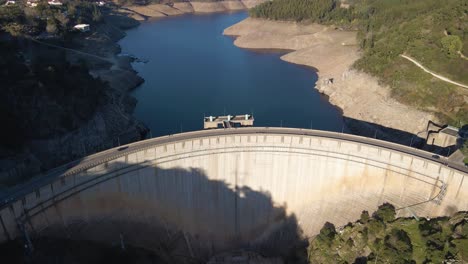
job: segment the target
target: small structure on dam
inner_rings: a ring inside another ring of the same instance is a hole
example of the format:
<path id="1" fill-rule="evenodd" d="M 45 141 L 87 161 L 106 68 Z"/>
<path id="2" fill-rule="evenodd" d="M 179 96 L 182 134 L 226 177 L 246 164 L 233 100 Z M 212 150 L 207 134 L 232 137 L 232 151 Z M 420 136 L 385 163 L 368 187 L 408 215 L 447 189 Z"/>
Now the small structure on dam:
<path id="1" fill-rule="evenodd" d="M 254 118 L 253 115 L 245 114 L 243 115 L 237 115 L 231 116 L 233 115 L 221 116 L 214 116 L 204 117 L 204 129 L 222 128 L 243 127 L 253 126 L 254 122 Z"/>
<path id="2" fill-rule="evenodd" d="M 456 147 L 456 146 L 461 138 L 458 128 L 457 128 L 450 126 L 446 126 L 436 131 L 431 131 L 429 132 L 427 137 L 426 144 L 430 146 L 449 147 Z"/>

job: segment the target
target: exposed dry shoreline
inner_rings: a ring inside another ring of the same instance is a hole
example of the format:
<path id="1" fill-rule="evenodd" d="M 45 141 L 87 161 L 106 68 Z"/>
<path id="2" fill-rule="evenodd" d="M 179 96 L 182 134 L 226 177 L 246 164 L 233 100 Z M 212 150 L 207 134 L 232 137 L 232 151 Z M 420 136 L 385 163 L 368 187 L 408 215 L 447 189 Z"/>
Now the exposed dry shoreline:
<path id="1" fill-rule="evenodd" d="M 244 10 L 255 6 L 268 0 L 227 0 L 229 1 L 205 2 L 190 1 L 188 2 L 176 2 L 171 5 L 161 4 L 151 4 L 143 6 L 125 6 L 120 9 L 120 11 L 126 13 L 133 18 L 140 21 L 152 18 L 159 18 L 169 16 L 180 15 L 190 13 L 207 13 L 222 12 Z"/>
<path id="2" fill-rule="evenodd" d="M 377 79 L 365 73 L 353 70 L 351 66 L 360 56 L 356 40 L 356 32 L 338 30 L 333 27 L 314 24 L 303 24 L 291 22 L 283 22 L 248 18 L 226 29 L 223 34 L 236 37 L 234 44 L 240 48 L 261 49 L 284 49 L 293 51 L 280 58 L 291 63 L 309 66 L 318 70 L 319 79 L 316 85 L 317 89 L 328 96 L 331 103 L 342 109 L 344 116 L 352 120 L 358 120 L 384 127 L 415 134 L 425 129 L 428 121 L 436 119 L 431 114 L 417 110 L 402 104 L 391 98 L 390 87 L 380 86 Z"/>

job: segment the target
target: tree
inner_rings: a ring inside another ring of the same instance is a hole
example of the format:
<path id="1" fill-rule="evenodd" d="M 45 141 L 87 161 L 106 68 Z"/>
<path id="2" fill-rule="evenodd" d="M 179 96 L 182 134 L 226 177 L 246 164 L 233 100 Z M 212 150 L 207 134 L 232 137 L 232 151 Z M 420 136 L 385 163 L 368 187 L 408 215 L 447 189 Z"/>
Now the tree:
<path id="1" fill-rule="evenodd" d="M 70 21 L 68 17 L 63 13 L 59 12 L 54 15 L 56 16 L 54 16 L 60 26 L 61 30 L 66 31 L 67 28 Z"/>
<path id="2" fill-rule="evenodd" d="M 389 234 L 384 237 L 383 243 L 379 248 L 378 255 L 381 263 L 411 263 L 412 259 L 412 249 L 413 251 L 411 240 L 408 235 L 404 230 L 398 229 L 392 229 Z"/>
<path id="3" fill-rule="evenodd" d="M 17 5 L 13 5 L 11 6 L 4 6 L 0 7 L 0 22 L 1 24 L 6 23 L 21 23 L 24 19 L 24 13 L 22 9 Z"/>
<path id="4" fill-rule="evenodd" d="M 95 22 L 100 22 L 102 18 L 102 15 L 99 9 L 95 6 L 94 7 L 92 13 L 92 20 Z"/>
<path id="5" fill-rule="evenodd" d="M 250 15 L 254 17 L 258 17 L 279 20 L 292 20 L 296 21 L 309 20 L 316 22 L 324 22 L 334 20 L 337 22 L 343 20 L 350 21 L 351 18 L 348 10 L 344 10 L 337 8 L 339 5 L 337 0 L 276 0 L 274 1 L 268 1 L 255 7 L 250 10 Z"/>
<path id="6" fill-rule="evenodd" d="M 47 18 L 51 13 L 52 12 L 50 6 L 49 6 L 47 1 L 45 0 L 40 0 L 35 8 L 34 8 L 39 14 L 38 16 L 41 18 Z"/>
<path id="7" fill-rule="evenodd" d="M 326 222 L 320 231 L 319 235 L 317 237 L 320 241 L 324 242 L 326 245 L 330 246 L 337 233 L 335 227 L 332 223 Z"/>
<path id="8" fill-rule="evenodd" d="M 446 36 L 441 39 L 441 43 L 444 51 L 447 55 L 449 57 L 454 58 L 458 56 L 458 52 L 461 51 L 463 44 L 459 36 L 453 35 L 450 35 Z"/>
<path id="9" fill-rule="evenodd" d="M 53 29 L 55 23 L 55 30 L 54 34 L 60 35 L 62 36 L 66 36 L 68 32 L 68 28 L 70 27 L 70 19 L 65 13 L 59 12 L 54 12 L 53 15 L 48 18 L 47 23 L 48 21 L 47 26 L 50 27 L 50 30 L 54 30 Z M 51 21 L 50 26 L 49 25 L 49 21 Z M 46 30 L 49 32 L 49 29 Z"/>
<path id="10" fill-rule="evenodd" d="M 55 21 L 56 20 L 51 18 L 47 20 L 47 22 L 46 31 L 51 34 L 56 34 L 58 29 L 57 26 L 57 22 Z"/>
<path id="11" fill-rule="evenodd" d="M 388 203 L 384 203 L 384 204 L 378 207 L 378 209 L 373 215 L 374 218 L 383 222 L 389 222 L 394 220 L 396 215 L 395 208 L 392 204 Z"/>
<path id="12" fill-rule="evenodd" d="M 461 150 L 461 151 L 464 155 L 465 159 L 464 157 L 464 163 L 467 164 L 468 164 L 468 139 L 465 139 L 462 146 L 460 150 Z"/>
<path id="13" fill-rule="evenodd" d="M 369 220 L 369 215 L 368 211 L 362 211 L 360 218 L 360 222 L 363 224 L 367 223 Z"/>
<path id="14" fill-rule="evenodd" d="M 10 23 L 5 25 L 1 28 L 6 32 L 7 32 L 13 36 L 19 36 L 23 35 L 24 30 L 24 26 L 20 24 L 16 23 Z"/>

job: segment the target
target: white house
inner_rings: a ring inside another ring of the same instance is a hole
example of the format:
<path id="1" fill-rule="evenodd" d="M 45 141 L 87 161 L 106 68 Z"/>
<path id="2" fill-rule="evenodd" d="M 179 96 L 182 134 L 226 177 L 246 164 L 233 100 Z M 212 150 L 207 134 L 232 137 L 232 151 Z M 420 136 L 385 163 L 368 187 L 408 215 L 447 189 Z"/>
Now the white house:
<path id="1" fill-rule="evenodd" d="M 5 3 L 6 6 L 12 5 L 15 5 L 16 3 L 16 1 L 10 0 Z"/>
<path id="2" fill-rule="evenodd" d="M 88 24 L 78 24 L 73 27 L 75 28 L 73 29 L 78 30 L 82 32 L 88 32 L 90 29 L 90 25 Z"/>
<path id="3" fill-rule="evenodd" d="M 27 6 L 33 7 L 37 7 L 38 3 L 38 2 L 34 0 L 27 1 Z"/>
<path id="4" fill-rule="evenodd" d="M 48 1 L 48 3 L 49 5 L 60 6 L 64 4 L 58 0 L 52 0 Z"/>

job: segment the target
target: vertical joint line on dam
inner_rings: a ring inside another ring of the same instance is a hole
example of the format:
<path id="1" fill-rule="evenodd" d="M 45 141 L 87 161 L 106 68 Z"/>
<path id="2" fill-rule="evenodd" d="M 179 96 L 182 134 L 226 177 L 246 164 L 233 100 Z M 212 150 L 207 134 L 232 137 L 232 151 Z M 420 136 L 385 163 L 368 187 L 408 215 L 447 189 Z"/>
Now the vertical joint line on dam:
<path id="1" fill-rule="evenodd" d="M 235 171 L 235 183 L 234 204 L 234 218 L 235 229 L 234 229 L 236 237 L 239 235 L 238 213 L 238 199 L 239 195 L 238 180 L 238 169 L 236 166 Z M 239 155 L 237 154 L 235 155 L 236 159 L 236 163 L 234 164 L 238 164 Z"/>

